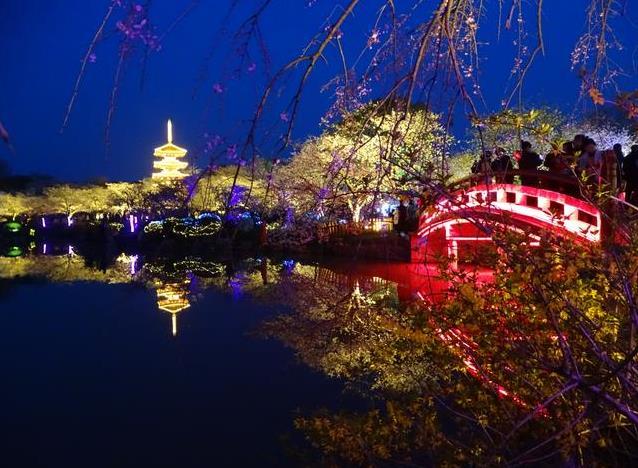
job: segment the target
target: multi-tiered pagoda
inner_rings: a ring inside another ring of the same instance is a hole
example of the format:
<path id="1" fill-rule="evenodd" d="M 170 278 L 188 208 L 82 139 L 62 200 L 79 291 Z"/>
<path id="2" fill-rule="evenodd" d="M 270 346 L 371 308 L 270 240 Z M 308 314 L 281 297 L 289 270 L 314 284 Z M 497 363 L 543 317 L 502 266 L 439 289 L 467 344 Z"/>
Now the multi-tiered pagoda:
<path id="1" fill-rule="evenodd" d="M 160 310 L 171 313 L 172 331 L 173 336 L 177 335 L 177 314 L 182 311 L 190 307 L 190 303 L 188 299 L 188 281 L 181 283 L 158 284 L 156 289 L 157 297 L 157 305 Z"/>
<path id="2" fill-rule="evenodd" d="M 167 180 L 184 178 L 188 175 L 185 171 L 189 163 L 179 160 L 187 154 L 187 150 L 173 144 L 172 123 L 170 118 L 167 123 L 167 143 L 160 147 L 154 149 L 154 156 L 158 159 L 153 162 L 154 171 L 152 174 L 152 179 L 163 179 Z"/>

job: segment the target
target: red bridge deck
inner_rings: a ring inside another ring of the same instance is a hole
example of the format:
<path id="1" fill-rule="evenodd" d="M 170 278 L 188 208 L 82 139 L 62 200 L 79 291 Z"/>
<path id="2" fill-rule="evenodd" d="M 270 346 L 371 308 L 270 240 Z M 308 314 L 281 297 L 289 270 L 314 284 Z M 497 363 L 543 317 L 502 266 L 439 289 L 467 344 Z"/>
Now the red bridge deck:
<path id="1" fill-rule="evenodd" d="M 601 238 L 601 212 L 596 206 L 584 200 L 550 190 L 540 188 L 510 184 L 485 184 L 468 187 L 454 192 L 447 197 L 441 197 L 437 203 L 421 215 L 417 234 L 412 243 L 412 261 L 423 261 L 429 253 L 442 253 L 440 248 L 445 245 L 450 255 L 457 255 L 460 242 L 472 242 L 491 241 L 491 229 L 496 224 L 515 230 L 533 233 L 546 230 L 587 242 L 599 242 Z"/>

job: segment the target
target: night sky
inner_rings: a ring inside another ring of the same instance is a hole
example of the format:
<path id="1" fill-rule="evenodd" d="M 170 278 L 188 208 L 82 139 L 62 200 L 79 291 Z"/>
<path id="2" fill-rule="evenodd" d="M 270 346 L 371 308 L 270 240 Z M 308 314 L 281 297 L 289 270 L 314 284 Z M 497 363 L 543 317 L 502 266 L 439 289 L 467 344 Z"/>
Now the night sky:
<path id="1" fill-rule="evenodd" d="M 258 71 L 238 81 L 228 81 L 228 72 L 234 58 L 225 34 L 216 36 L 230 0 L 202 0 L 197 8 L 180 22 L 163 41 L 162 50 L 149 56 L 142 90 L 140 56 L 136 54 L 127 64 L 112 129 L 112 146 L 107 155 L 104 142 L 105 121 L 117 55 L 118 40 L 110 27 L 109 37 L 96 49 L 96 62 L 90 65 L 68 128 L 63 135 L 59 133 L 65 108 L 85 50 L 108 4 L 108 0 L 1 0 L 0 9 L 0 118 L 10 132 L 15 150 L 12 155 L 4 144 L 0 149 L 0 158 L 8 160 L 14 174 L 46 173 L 65 181 L 84 181 L 100 177 L 116 180 L 134 180 L 150 175 L 153 148 L 164 142 L 166 118 L 172 117 L 176 143 L 198 153 L 205 132 L 222 135 L 231 143 L 249 116 L 263 81 L 258 73 L 264 65 L 257 60 Z M 569 112 L 575 108 L 579 84 L 576 74 L 570 70 L 570 53 L 577 38 L 582 33 L 585 0 L 548 1 L 545 22 L 546 56 L 539 59 L 529 77 L 525 91 L 530 103 L 550 104 Z M 320 29 L 324 18 L 337 2 L 318 0 L 310 8 L 306 0 L 274 0 L 272 9 L 264 18 L 262 28 L 274 69 L 296 55 L 313 33 Z M 497 44 L 490 39 L 491 44 L 484 48 L 483 89 L 488 109 L 497 109 L 508 81 L 512 60 L 512 33 Z M 330 93 L 320 93 L 319 87 L 335 74 L 334 64 L 322 64 L 304 96 L 303 109 L 294 134 L 297 139 L 319 132 L 319 120 L 330 103 Z M 638 32 L 630 23 L 638 24 L 638 9 L 633 9 L 631 21 L 623 22 L 615 31 L 627 48 L 623 64 L 633 76 L 621 82 L 626 89 L 638 87 L 631 61 L 636 52 Z M 353 38 L 360 44 L 365 42 L 379 2 L 366 0 L 344 31 L 344 39 Z M 161 34 L 189 4 L 190 0 L 154 0 L 150 18 Z M 205 58 L 213 50 L 208 77 L 203 86 L 195 93 Z M 230 31 L 254 2 L 246 0 L 228 27 Z M 218 82 L 224 85 L 224 95 L 211 94 L 212 85 Z M 455 126 L 456 135 L 464 134 L 465 124 L 459 121 Z"/>

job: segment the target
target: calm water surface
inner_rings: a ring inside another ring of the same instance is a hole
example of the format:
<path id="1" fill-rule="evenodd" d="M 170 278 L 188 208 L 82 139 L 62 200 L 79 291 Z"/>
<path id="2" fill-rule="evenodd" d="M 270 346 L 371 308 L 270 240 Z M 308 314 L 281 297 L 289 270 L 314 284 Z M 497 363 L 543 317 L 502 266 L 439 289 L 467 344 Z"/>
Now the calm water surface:
<path id="1" fill-rule="evenodd" d="M 286 309 L 272 301 L 258 301 L 244 290 L 254 278 L 241 270 L 214 278 L 215 287 L 201 283 L 195 274 L 161 283 L 156 277 L 140 279 L 138 271 L 126 278 L 132 267 L 125 256 L 105 273 L 85 265 L 81 257 L 51 257 L 2 259 L 0 299 L 1 322 L 0 365 L 3 371 L 0 449 L 9 466 L 241 466 L 288 465 L 298 463 L 299 434 L 293 429 L 294 416 L 320 407 L 337 408 L 358 406 L 358 398 L 343 392 L 343 384 L 301 364 L 292 351 L 277 341 L 254 335 L 261 323 Z M 292 263 L 271 266 L 274 272 L 295 269 Z M 161 307 L 174 310 L 189 305 L 174 315 Z M 263 282 L 258 268 L 251 274 Z"/>
<path id="2" fill-rule="evenodd" d="M 441 312 L 451 296 L 445 294 L 454 280 L 444 279 L 436 268 L 426 265 L 298 261 L 291 259 L 245 258 L 231 261 L 191 258 L 153 260 L 125 253 L 79 255 L 72 247 L 37 246 L 48 254 L 0 257 L 0 366 L 2 373 L 0 414 L 2 466 L 154 467 L 371 465 L 382 466 L 463 466 L 474 463 L 492 466 L 505 456 L 513 460 L 566 427 L 561 413 L 539 413 L 514 436 L 495 441 L 539 404 L 539 389 L 546 391 L 543 370 L 530 369 L 526 353 L 493 353 L 501 344 L 522 343 L 508 328 L 482 321 L 483 311 L 457 322 Z M 556 465 L 570 463 L 556 445 L 540 445 L 551 450 L 549 459 L 535 451 L 528 459 Z M 608 456 L 597 444 L 583 445 L 588 460 L 607 465 Z M 491 271 L 472 268 L 473 287 L 487 287 L 494 277 Z M 460 297 L 472 297 L 472 289 L 460 289 Z M 565 405 L 582 405 L 577 394 Z M 466 269 L 451 268 L 465 277 Z"/>

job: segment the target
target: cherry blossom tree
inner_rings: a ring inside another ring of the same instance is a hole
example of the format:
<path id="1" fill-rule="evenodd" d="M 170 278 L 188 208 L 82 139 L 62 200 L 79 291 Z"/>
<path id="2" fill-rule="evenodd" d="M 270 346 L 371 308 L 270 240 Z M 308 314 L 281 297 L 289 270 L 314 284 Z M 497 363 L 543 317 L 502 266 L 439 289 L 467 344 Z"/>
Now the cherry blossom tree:
<path id="1" fill-rule="evenodd" d="M 412 178 L 415 173 L 441 181 L 446 177 L 447 167 L 439 161 L 445 161 L 447 136 L 437 116 L 419 108 L 415 108 L 407 114 L 382 108 L 374 103 L 358 109 L 330 128 L 318 138 L 308 140 L 291 159 L 276 175 L 276 187 L 292 197 L 302 210 L 317 208 L 320 214 L 331 205 L 342 204 L 347 206 L 354 222 L 360 222 L 363 210 L 384 196 L 397 196 L 399 192 L 409 189 Z"/>

